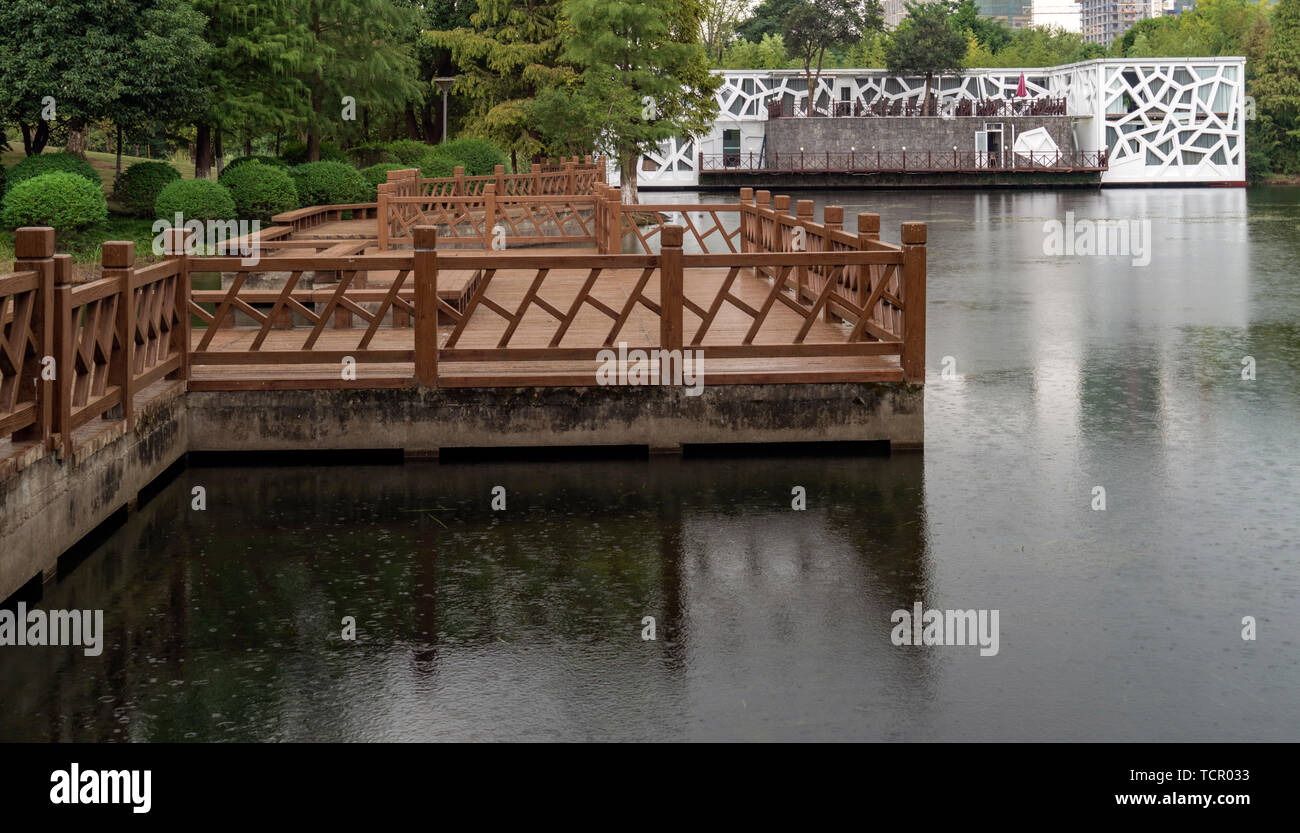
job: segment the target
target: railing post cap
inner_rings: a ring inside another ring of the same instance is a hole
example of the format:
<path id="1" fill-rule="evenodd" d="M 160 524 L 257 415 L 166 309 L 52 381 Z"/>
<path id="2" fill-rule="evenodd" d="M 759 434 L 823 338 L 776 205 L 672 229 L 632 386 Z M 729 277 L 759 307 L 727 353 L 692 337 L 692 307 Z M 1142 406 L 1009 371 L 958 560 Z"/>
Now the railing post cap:
<path id="1" fill-rule="evenodd" d="M 755 195 L 756 200 L 758 204 L 764 207 L 769 207 L 771 203 L 771 192 L 768 190 L 758 190 Z"/>
<path id="2" fill-rule="evenodd" d="M 876 213 L 863 212 L 858 214 L 857 228 L 860 233 L 879 233 L 880 229 L 880 215 Z"/>
<path id="3" fill-rule="evenodd" d="M 505 171 L 505 166 L 501 164 L 496 164 L 494 167 L 494 174 L 498 175 L 502 175 Z"/>
<path id="4" fill-rule="evenodd" d="M 810 199 L 802 199 L 796 201 L 796 212 L 797 216 L 812 216 L 814 212 L 814 201 Z"/>
<path id="5" fill-rule="evenodd" d="M 927 237 L 927 224 L 924 222 L 905 222 L 901 224 L 901 240 L 903 244 L 910 245 L 925 245 Z"/>
<path id="6" fill-rule="evenodd" d="M 684 227 L 679 225 L 670 224 L 662 227 L 661 234 L 661 243 L 663 247 L 681 247 L 683 242 L 684 234 Z"/>
<path id="7" fill-rule="evenodd" d="M 70 283 L 72 278 L 73 270 L 73 256 L 69 254 L 53 254 L 54 268 L 54 281 L 56 285 Z"/>
<path id="8" fill-rule="evenodd" d="M 843 206 L 826 206 L 823 211 L 823 221 L 829 223 L 834 223 L 838 224 L 843 222 L 844 210 Z"/>
<path id="9" fill-rule="evenodd" d="M 742 203 L 749 204 L 753 202 L 754 196 L 754 189 L 750 187 L 742 187 L 740 190 L 740 199 Z"/>
<path id="10" fill-rule="evenodd" d="M 790 198 L 786 195 L 776 195 L 773 199 L 775 208 L 782 210 L 789 208 Z"/>
<path id="11" fill-rule="evenodd" d="M 463 177 L 465 174 L 465 170 L 464 166 L 457 165 L 453 167 L 454 176 L 459 177 Z"/>
<path id="12" fill-rule="evenodd" d="M 415 250 L 436 250 L 438 234 L 436 226 L 428 225 L 419 225 L 414 227 L 413 232 L 413 243 Z"/>
<path id="13" fill-rule="evenodd" d="M 14 246 L 16 258 L 48 258 L 54 256 L 55 244 L 55 230 L 51 227 L 23 227 L 16 229 Z"/>
<path id="14" fill-rule="evenodd" d="M 106 269 L 120 269 L 133 267 L 135 258 L 135 246 L 133 241 L 107 241 L 102 244 L 101 253 L 101 266 Z"/>

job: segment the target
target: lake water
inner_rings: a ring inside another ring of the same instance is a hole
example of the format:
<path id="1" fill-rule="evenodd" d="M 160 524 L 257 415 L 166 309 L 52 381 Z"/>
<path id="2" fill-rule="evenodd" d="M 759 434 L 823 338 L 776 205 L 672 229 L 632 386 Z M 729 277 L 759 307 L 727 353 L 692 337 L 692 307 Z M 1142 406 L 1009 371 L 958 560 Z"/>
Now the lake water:
<path id="1" fill-rule="evenodd" d="M 1300 740 L 1300 235 L 1300 191 L 1293 189 L 795 193 L 856 211 L 880 212 L 885 240 L 897 240 L 899 221 L 929 221 L 928 368 L 925 455 L 403 464 L 352 458 L 335 465 L 191 465 L 45 591 L 44 607 L 105 609 L 106 646 L 98 658 L 74 648 L 0 651 L 0 740 L 867 739 L 910 740 Z M 891 613 L 920 601 L 928 608 L 999 610 L 999 650 L 891 644 Z M 1074 217 L 1150 220 L 1150 259 L 1044 255 L 1044 221 Z M 191 510 L 191 488 L 206 488 L 207 510 Z M 507 488 L 506 511 L 489 507 L 495 485 Z M 792 487 L 806 489 L 807 511 L 791 510 Z M 341 639 L 343 617 L 355 617 L 356 640 Z M 1255 617 L 1256 640 L 1242 640 L 1243 617 Z M 645 616 L 655 617 L 656 640 L 642 639 Z M 1242 380 L 1243 357 L 1254 358 L 1255 379 Z M 1105 511 L 1094 510 L 1095 487 L 1105 488 Z"/>

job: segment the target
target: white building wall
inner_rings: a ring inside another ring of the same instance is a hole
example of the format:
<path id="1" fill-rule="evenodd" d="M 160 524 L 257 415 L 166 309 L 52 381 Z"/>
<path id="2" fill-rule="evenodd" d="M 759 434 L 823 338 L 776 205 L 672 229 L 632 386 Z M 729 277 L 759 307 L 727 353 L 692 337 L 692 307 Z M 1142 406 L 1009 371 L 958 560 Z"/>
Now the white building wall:
<path id="1" fill-rule="evenodd" d="M 1079 150 L 1110 149 L 1110 169 L 1102 174 L 1102 183 L 1224 183 L 1245 181 L 1244 57 L 1151 60 L 1103 59 L 1057 67 L 977 69 L 935 80 L 941 106 L 958 99 L 1013 98 L 1022 72 L 1031 96 L 1065 97 Z M 722 154 L 724 130 L 739 130 L 741 156 L 762 153 L 768 103 L 788 98 L 801 103 L 807 96 L 805 79 L 800 71 L 727 71 L 716 71 L 724 80 L 716 95 L 720 113 L 709 133 L 696 139 L 687 137 L 664 143 L 658 152 L 643 158 L 638 184 L 653 187 L 692 187 L 699 183 L 699 153 L 708 157 Z M 845 88 L 850 99 L 869 104 L 877 100 L 922 102 L 924 78 L 892 76 L 882 70 L 836 70 L 824 72 L 818 82 L 817 105 L 840 100 Z"/>

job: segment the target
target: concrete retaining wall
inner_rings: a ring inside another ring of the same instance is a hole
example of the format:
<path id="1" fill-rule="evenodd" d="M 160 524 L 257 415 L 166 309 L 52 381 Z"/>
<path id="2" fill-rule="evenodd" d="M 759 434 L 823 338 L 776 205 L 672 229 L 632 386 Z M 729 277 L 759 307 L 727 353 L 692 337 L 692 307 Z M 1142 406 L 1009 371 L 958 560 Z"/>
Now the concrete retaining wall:
<path id="1" fill-rule="evenodd" d="M 776 153 L 780 159 L 796 159 L 802 147 L 810 167 L 816 167 L 817 154 L 849 153 L 851 148 L 860 154 L 898 151 L 905 147 L 910 151 L 950 151 L 955 145 L 960 152 L 969 153 L 976 151 L 975 134 L 987 123 L 1002 123 L 1007 151 L 1011 148 L 1014 136 L 1034 128 L 1046 127 L 1062 152 L 1078 151 L 1069 117 L 1038 116 L 1034 117 L 882 117 L 792 118 L 772 119 L 767 122 L 767 153 Z"/>

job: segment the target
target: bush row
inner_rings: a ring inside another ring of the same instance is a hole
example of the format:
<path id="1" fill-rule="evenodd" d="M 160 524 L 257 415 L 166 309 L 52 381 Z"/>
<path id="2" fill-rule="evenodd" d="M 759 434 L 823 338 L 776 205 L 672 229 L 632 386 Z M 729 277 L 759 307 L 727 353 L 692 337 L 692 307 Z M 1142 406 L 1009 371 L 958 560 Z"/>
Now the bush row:
<path id="1" fill-rule="evenodd" d="M 462 138 L 434 146 L 410 140 L 359 146 L 345 152 L 327 143 L 322 143 L 319 162 L 306 163 L 307 149 L 301 142 L 288 145 L 280 157 L 252 156 L 237 158 L 226 165 L 218 181 L 181 179 L 174 167 L 162 162 L 138 162 L 122 173 L 115 186 L 114 197 L 130 214 L 172 219 L 178 211 L 188 220 L 257 219 L 268 223 L 275 214 L 305 206 L 373 202 L 377 197 L 377 188 L 392 170 L 416 167 L 427 177 L 450 177 L 459 165 L 471 176 L 491 174 L 496 166 L 508 163 L 503 151 L 482 139 Z M 21 225 L 49 225 L 61 231 L 80 231 L 103 223 L 108 214 L 100 176 L 90 163 L 73 154 L 57 153 L 27 157 L 6 171 L 0 167 L 0 223 L 11 228 Z"/>

